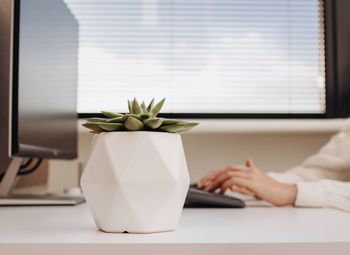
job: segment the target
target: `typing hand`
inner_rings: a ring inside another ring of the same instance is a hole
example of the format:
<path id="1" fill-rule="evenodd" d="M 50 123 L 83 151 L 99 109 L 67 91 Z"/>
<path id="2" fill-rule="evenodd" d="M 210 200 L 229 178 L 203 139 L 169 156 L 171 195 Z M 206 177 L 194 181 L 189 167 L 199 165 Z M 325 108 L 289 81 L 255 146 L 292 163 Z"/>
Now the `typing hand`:
<path id="1" fill-rule="evenodd" d="M 297 192 L 297 185 L 281 183 L 270 177 L 263 172 L 256 168 L 251 159 L 248 159 L 245 166 L 241 166 L 231 165 L 225 169 L 212 171 L 199 181 L 197 188 L 212 192 L 220 188 L 220 193 L 224 194 L 227 189 L 247 195 L 254 196 L 260 199 L 262 199 L 276 206 L 282 206 L 291 205 L 295 203 Z"/>

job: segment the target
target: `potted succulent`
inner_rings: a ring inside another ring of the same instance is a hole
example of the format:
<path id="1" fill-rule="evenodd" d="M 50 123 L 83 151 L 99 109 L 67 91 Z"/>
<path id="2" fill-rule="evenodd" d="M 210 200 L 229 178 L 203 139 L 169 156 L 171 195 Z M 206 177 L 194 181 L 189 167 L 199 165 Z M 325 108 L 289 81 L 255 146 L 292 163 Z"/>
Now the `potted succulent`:
<path id="1" fill-rule="evenodd" d="M 174 230 L 178 224 L 189 185 L 189 176 L 180 134 L 194 127 L 197 123 L 160 118 L 156 118 L 164 103 L 165 99 L 154 105 L 154 99 L 147 105 L 143 101 L 140 105 L 134 97 L 133 101 L 128 101 L 129 113 L 124 114 L 109 112 L 101 112 L 107 118 L 88 118 L 83 126 L 91 130 L 95 135 L 90 152 L 81 180 L 81 186 L 89 208 L 92 213 L 95 222 L 98 228 L 106 232 L 117 232 L 148 233 Z"/>

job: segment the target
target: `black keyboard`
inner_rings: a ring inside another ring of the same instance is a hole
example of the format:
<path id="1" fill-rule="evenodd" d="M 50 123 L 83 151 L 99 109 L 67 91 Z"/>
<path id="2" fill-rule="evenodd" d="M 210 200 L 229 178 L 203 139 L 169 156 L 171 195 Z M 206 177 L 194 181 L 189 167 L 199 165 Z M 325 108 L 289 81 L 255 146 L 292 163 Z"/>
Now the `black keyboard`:
<path id="1" fill-rule="evenodd" d="M 207 192 L 203 190 L 198 189 L 196 184 L 194 184 L 190 186 L 186 199 L 184 207 L 187 208 L 241 208 L 245 207 L 245 202 L 240 199 L 224 195 L 222 195 L 215 193 Z"/>

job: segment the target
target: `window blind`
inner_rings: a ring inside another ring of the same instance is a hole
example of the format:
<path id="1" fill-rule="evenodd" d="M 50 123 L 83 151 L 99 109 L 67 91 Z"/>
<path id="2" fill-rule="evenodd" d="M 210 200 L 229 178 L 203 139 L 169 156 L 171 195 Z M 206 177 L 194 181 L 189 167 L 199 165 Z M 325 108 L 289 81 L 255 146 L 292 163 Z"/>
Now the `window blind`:
<path id="1" fill-rule="evenodd" d="M 325 92 L 323 40 L 322 5 L 318 0 L 64 0 L 80 24 L 80 37 L 78 74 L 78 112 L 83 113 L 99 112 L 100 110 L 127 111 L 126 99 L 135 97 L 144 100 L 167 98 L 163 112 L 176 113 L 323 113 L 325 109 Z"/>

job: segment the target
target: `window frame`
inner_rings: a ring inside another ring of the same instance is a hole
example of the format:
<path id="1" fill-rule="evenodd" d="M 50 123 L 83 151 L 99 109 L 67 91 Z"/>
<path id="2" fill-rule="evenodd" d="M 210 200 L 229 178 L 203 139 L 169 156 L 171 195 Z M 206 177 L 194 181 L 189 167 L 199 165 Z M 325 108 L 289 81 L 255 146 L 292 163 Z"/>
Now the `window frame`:
<path id="1" fill-rule="evenodd" d="M 257 118 L 268 119 L 311 119 L 334 118 L 344 118 L 350 116 L 350 31 L 346 25 L 350 25 L 350 16 L 347 12 L 350 8 L 350 1 L 346 0 L 319 0 L 323 4 L 324 36 L 325 66 L 325 81 L 326 109 L 325 113 L 163 113 L 159 114 L 160 117 L 175 118 L 191 118 L 189 119 L 199 118 L 208 119 L 206 118 L 217 119 L 234 118 L 243 119 Z M 78 113 L 79 118 L 96 117 L 102 117 L 101 113 Z"/>
<path id="2" fill-rule="evenodd" d="M 350 17 L 347 12 L 350 8 L 350 1 L 342 0 L 324 0 L 325 40 L 325 50 L 326 86 L 326 110 L 325 117 L 332 118 L 338 118 L 349 117 L 350 113 L 350 31 L 347 26 L 350 24 Z"/>

